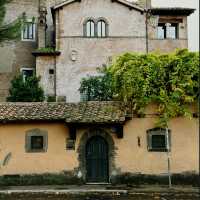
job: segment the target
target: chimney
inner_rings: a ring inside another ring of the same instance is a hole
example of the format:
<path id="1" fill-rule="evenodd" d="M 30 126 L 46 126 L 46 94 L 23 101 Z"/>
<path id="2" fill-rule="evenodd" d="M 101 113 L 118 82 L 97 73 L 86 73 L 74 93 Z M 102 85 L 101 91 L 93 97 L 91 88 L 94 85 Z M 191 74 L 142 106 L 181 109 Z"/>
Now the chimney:
<path id="1" fill-rule="evenodd" d="M 40 5 L 39 10 L 38 25 L 38 48 L 45 48 L 46 44 L 46 20 L 47 10 L 45 6 Z"/>

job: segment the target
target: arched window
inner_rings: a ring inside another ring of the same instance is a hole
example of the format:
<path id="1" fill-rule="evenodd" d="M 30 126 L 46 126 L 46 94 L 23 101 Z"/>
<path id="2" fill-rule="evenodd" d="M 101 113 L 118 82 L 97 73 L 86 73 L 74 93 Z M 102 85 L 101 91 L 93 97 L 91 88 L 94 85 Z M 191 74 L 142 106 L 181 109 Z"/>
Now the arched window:
<path id="1" fill-rule="evenodd" d="M 105 21 L 103 20 L 99 20 L 97 24 L 97 36 L 100 37 L 106 37 L 107 35 L 107 31 L 106 28 L 107 30 L 107 25 Z"/>
<path id="2" fill-rule="evenodd" d="M 94 37 L 95 35 L 95 24 L 93 20 L 89 20 L 86 22 L 85 29 L 86 29 L 85 32 L 86 37 Z"/>

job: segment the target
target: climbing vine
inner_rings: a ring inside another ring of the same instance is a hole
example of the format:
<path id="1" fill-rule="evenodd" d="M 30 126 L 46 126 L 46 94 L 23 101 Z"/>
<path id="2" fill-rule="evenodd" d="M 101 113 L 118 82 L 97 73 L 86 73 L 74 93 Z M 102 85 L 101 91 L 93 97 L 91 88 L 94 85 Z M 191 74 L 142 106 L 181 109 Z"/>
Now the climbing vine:
<path id="1" fill-rule="evenodd" d="M 104 71 L 105 75 L 111 77 L 110 82 L 111 80 L 110 88 L 105 88 L 105 90 L 111 89 L 112 93 L 112 100 L 119 100 L 133 105 L 133 111 L 138 114 L 143 114 L 146 106 L 151 103 L 154 103 L 158 105 L 157 111 L 160 117 L 157 126 L 166 127 L 169 120 L 172 118 L 179 116 L 192 116 L 187 106 L 196 101 L 198 96 L 198 83 L 199 61 L 199 54 L 191 52 L 185 49 L 181 49 L 169 54 L 149 53 L 151 54 L 127 53 L 116 58 L 116 60 Z M 87 83 L 90 84 L 90 77 Z M 95 78 L 93 77 L 93 83 Z"/>

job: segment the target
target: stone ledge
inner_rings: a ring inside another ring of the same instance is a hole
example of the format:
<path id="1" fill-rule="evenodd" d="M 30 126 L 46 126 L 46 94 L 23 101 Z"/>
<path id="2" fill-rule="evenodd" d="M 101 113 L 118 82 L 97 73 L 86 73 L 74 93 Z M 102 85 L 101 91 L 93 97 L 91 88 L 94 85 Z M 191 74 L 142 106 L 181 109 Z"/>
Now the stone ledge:
<path id="1" fill-rule="evenodd" d="M 31 53 L 35 56 L 57 56 L 61 54 L 61 52 L 59 51 L 45 51 L 47 52 L 43 51 L 38 51 L 40 50 L 36 51 L 35 51 Z"/>

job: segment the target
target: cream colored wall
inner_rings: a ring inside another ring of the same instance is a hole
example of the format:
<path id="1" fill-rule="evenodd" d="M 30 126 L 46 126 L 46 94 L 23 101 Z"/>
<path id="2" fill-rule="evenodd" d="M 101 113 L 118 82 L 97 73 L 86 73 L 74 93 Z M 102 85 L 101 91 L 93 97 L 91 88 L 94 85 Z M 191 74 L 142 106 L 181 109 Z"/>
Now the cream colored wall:
<path id="1" fill-rule="evenodd" d="M 10 124 L 0 125 L 0 161 L 10 152 L 13 154 L 7 166 L 0 169 L 0 175 L 5 174 L 23 174 L 46 173 L 58 173 L 64 171 L 62 170 L 68 171 L 72 170 L 79 165 L 76 158 L 76 154 L 72 151 L 66 150 L 66 139 L 68 136 L 68 129 L 62 124 L 57 123 L 53 124 L 48 123 L 48 124 L 43 123 L 39 124 Z M 46 153 L 26 153 L 25 148 L 25 137 L 26 131 L 37 128 L 44 130 L 48 130 L 48 148 Z"/>
<path id="2" fill-rule="evenodd" d="M 27 174 L 58 173 L 64 171 L 69 171 L 73 170 L 79 166 L 78 157 L 78 150 L 83 134 L 91 127 L 78 129 L 75 150 L 66 150 L 66 138 L 69 137 L 67 128 L 64 123 L 37 123 L 33 124 L 0 124 L 0 161 L 10 152 L 13 154 L 7 166 L 0 169 L 0 175 L 5 174 Z M 124 130 L 124 138 L 120 139 L 116 137 L 116 134 L 112 133 L 111 134 L 113 138 L 116 150 L 115 163 L 117 171 L 125 172 L 149 174 L 163 174 L 167 173 L 167 156 L 165 152 L 148 152 L 147 147 L 147 139 L 146 130 L 154 128 L 156 118 L 135 118 L 132 120 L 125 123 Z M 172 131 L 171 136 L 171 173 L 198 172 L 199 162 L 198 155 L 199 149 L 198 126 L 198 120 L 193 118 L 192 120 L 184 118 L 178 118 L 171 121 L 169 127 Z M 36 128 L 48 131 L 48 148 L 46 153 L 26 153 L 25 148 L 25 135 L 27 131 Z M 140 137 L 141 141 L 141 147 L 138 146 L 137 141 L 137 137 Z M 109 133 L 109 128 L 105 130 Z"/>
<path id="3" fill-rule="evenodd" d="M 127 122 L 124 128 L 124 139 L 116 139 L 115 142 L 117 148 L 117 152 L 116 165 L 124 172 L 129 172 L 149 174 L 163 174 L 167 173 L 167 156 L 166 152 L 148 152 L 147 147 L 147 139 L 146 130 L 154 128 L 156 118 L 146 118 L 140 119 L 136 118 L 128 122 Z M 171 135 L 171 154 L 170 152 L 171 160 L 171 173 L 183 173 L 187 171 L 193 172 L 194 170 L 197 174 L 199 167 L 198 147 L 199 149 L 198 140 L 198 120 L 196 119 L 177 118 L 177 119 L 172 120 L 169 126 L 172 132 Z M 140 137 L 141 141 L 141 147 L 138 146 L 137 141 L 137 137 Z"/>

